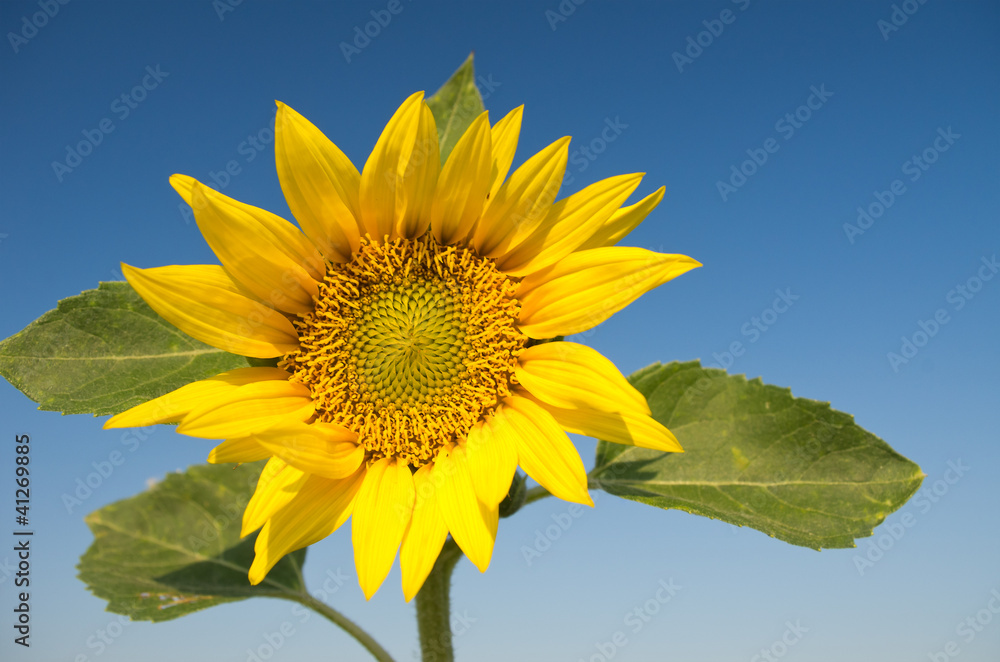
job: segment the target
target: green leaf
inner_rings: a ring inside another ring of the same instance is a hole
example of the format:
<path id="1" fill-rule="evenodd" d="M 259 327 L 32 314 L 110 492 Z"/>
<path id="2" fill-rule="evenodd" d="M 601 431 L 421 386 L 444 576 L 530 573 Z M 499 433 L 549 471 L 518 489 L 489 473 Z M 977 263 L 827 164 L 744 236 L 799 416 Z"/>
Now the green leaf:
<path id="1" fill-rule="evenodd" d="M 468 58 L 442 87 L 432 97 L 425 99 L 434 116 L 438 131 L 441 161 L 444 162 L 461 136 L 472 122 L 477 117 L 485 110 L 481 95 L 475 83 L 473 60 L 473 53 Z"/>
<path id="2" fill-rule="evenodd" d="M 239 465 L 196 465 L 181 473 L 174 473 L 142 494 L 108 505 L 84 518 L 96 538 L 78 564 L 79 575 L 94 595 L 108 601 L 108 611 L 127 615 L 134 620 L 165 621 L 215 605 L 258 596 L 291 598 L 306 593 L 301 571 L 305 556 L 305 548 L 284 557 L 258 586 L 250 585 L 247 574 L 253 559 L 256 533 L 240 541 L 242 514 L 264 465 L 264 461 Z"/>
<path id="3" fill-rule="evenodd" d="M 46 313 L 17 334 L 0 342 L 0 374 L 45 410 L 60 411 L 65 414 L 92 413 L 96 415 L 115 414 L 191 382 L 229 370 L 249 365 L 246 358 L 225 352 L 191 338 L 157 315 L 126 282 L 104 282 L 97 288 L 60 301 L 57 308 Z"/>
<path id="4" fill-rule="evenodd" d="M 662 508 L 674 508 L 756 529 L 787 542 L 815 549 L 853 547 L 855 538 L 871 536 L 873 529 L 917 491 L 924 476 L 918 466 L 854 423 L 852 416 L 830 409 L 829 404 L 792 396 L 790 390 L 704 368 L 697 362 L 654 364 L 633 374 L 629 379 L 646 397 L 654 417 L 673 431 L 687 452 L 667 453 L 600 441 L 592 481 L 611 494 Z"/>

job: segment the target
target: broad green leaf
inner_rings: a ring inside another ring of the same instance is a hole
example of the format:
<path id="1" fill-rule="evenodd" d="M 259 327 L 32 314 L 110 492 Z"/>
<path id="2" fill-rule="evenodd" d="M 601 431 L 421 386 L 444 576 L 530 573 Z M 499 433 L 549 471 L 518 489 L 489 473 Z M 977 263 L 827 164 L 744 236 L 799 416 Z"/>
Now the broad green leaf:
<path id="1" fill-rule="evenodd" d="M 918 466 L 854 423 L 852 416 L 830 409 L 829 404 L 792 396 L 790 390 L 704 368 L 697 361 L 687 363 L 655 364 L 633 374 L 629 380 L 646 396 L 654 417 L 674 432 L 686 453 L 666 453 L 600 441 L 592 481 L 611 494 L 663 508 L 675 508 L 753 528 L 790 543 L 816 549 L 853 547 L 855 538 L 871 536 L 873 529 L 917 491 L 924 476 Z"/>
<path id="2" fill-rule="evenodd" d="M 46 313 L 15 335 L 0 342 L 0 374 L 45 410 L 60 411 L 65 414 L 92 413 L 96 415 L 115 414 L 191 382 L 232 369 L 248 366 L 247 359 L 209 346 L 188 336 L 161 318 L 125 282 L 103 282 L 97 288 L 60 301 L 56 309 Z"/>
<path id="3" fill-rule="evenodd" d="M 434 116 L 438 131 L 441 162 L 445 161 L 459 139 L 474 119 L 485 110 L 481 95 L 475 83 L 473 60 L 473 53 L 468 58 L 442 87 L 432 97 L 425 99 Z"/>
<path id="4" fill-rule="evenodd" d="M 243 512 L 263 466 L 263 462 L 238 465 L 196 465 L 181 473 L 174 473 L 142 494 L 108 505 L 84 518 L 96 538 L 78 564 L 79 575 L 94 595 L 108 601 L 108 611 L 127 615 L 134 620 L 165 621 L 215 605 L 258 596 L 285 597 L 306 592 L 301 572 L 305 556 L 305 548 L 283 558 L 257 587 L 250 584 L 247 574 L 253 559 L 256 533 L 241 541 L 239 535 Z"/>

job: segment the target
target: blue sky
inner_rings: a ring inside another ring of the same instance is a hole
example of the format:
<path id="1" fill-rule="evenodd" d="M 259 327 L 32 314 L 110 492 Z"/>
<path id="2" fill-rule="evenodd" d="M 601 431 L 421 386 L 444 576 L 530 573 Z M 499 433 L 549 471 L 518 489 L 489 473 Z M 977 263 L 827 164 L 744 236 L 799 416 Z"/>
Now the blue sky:
<path id="1" fill-rule="evenodd" d="M 629 239 L 631 245 L 694 256 L 706 265 L 653 292 L 582 339 L 614 360 L 627 373 L 655 361 L 701 359 L 833 404 L 924 468 L 926 489 L 875 532 L 885 549 L 873 566 L 858 570 L 857 557 L 871 551 L 872 538 L 852 550 L 812 552 L 718 522 L 599 495 L 596 509 L 573 518 L 566 503 L 546 499 L 502 523 L 491 569 L 483 576 L 465 561 L 456 572 L 453 594 L 459 660 L 600 660 L 616 637 L 614 660 L 751 660 L 765 648 L 790 660 L 941 659 L 950 641 L 963 662 L 994 661 L 1000 648 L 1000 615 L 988 612 L 992 590 L 1000 591 L 1000 515 L 997 387 L 1000 280 L 989 266 L 1000 253 L 996 111 L 1000 97 L 1000 7 L 991 2 L 628 2 L 448 3 L 402 0 L 375 36 L 347 48 L 370 21 L 385 17 L 389 1 L 331 3 L 22 1 L 0 3 L 3 119 L 0 165 L 0 338 L 15 333 L 63 298 L 116 278 L 120 260 L 143 267 L 215 261 L 166 179 L 177 171 L 216 184 L 228 195 L 290 217 L 275 175 L 270 128 L 276 98 L 293 106 L 327 133 L 357 165 L 363 163 L 391 112 L 414 90 L 434 91 L 472 50 L 492 117 L 526 104 L 518 161 L 565 134 L 574 137 L 565 194 L 614 173 L 647 172 L 637 196 L 666 185 L 665 201 Z M 301 623 L 287 602 L 259 600 L 221 606 L 167 624 L 121 623 L 75 577 L 74 563 L 92 541 L 82 515 L 144 489 L 147 480 L 204 460 L 209 446 L 165 428 L 157 430 L 72 513 L 60 499 L 122 443 L 120 432 L 100 430 L 100 420 L 44 412 L 5 382 L 0 385 L 2 494 L 12 501 L 12 437 L 28 432 L 34 444 L 33 647 L 25 651 L 11 642 L 12 578 L 0 571 L 0 656 L 20 660 L 172 660 L 178 657 L 244 662 L 288 622 L 293 631 L 269 660 L 367 659 L 359 647 L 318 616 Z M 397 569 L 369 604 L 356 586 L 347 529 L 311 549 L 306 576 L 315 590 L 338 571 L 350 580 L 329 600 L 375 634 L 399 660 L 417 659 L 413 607 L 402 600 Z M 541 557 L 528 564 L 522 552 L 548 524 L 573 521 Z M 625 617 L 657 595 L 672 580 L 674 596 L 642 622 Z M 770 312 L 778 290 L 797 298 L 786 312 Z M 96 145 L 77 162 L 66 152 L 88 136 Z M 4 528 L 0 564 L 14 555 Z M 924 344 L 921 332 L 938 314 L 938 328 Z M 595 443 L 576 440 L 588 463 Z M 734 341 L 743 343 L 742 356 L 724 356 Z"/>

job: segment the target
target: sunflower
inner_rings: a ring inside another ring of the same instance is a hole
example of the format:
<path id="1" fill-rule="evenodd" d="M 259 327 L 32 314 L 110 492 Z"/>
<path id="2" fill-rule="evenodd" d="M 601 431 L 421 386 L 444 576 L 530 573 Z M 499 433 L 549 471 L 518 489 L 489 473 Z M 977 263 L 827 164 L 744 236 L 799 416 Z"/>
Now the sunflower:
<path id="1" fill-rule="evenodd" d="M 359 584 L 368 599 L 381 586 L 399 552 L 404 597 L 409 601 L 422 586 L 449 534 L 481 572 L 490 564 L 500 508 L 518 467 L 559 499 L 591 505 L 584 465 L 566 432 L 664 451 L 682 450 L 671 432 L 652 418 L 646 402 L 608 359 L 589 347 L 560 339 L 593 328 L 652 288 L 700 265 L 689 257 L 614 246 L 661 201 L 663 187 L 632 206 L 621 206 L 640 183 L 642 173 L 608 178 L 555 202 L 566 167 L 569 138 L 561 138 L 527 160 L 508 177 L 520 131 L 522 106 L 491 126 L 485 111 L 470 124 L 442 166 L 435 120 L 420 91 L 407 99 L 388 122 L 361 173 L 320 130 L 288 106 L 278 102 L 275 145 L 278 179 L 299 228 L 268 211 L 238 202 L 184 175 L 171 176 L 171 184 L 193 209 L 198 227 L 222 264 L 141 268 L 122 265 L 127 281 L 158 314 L 189 335 L 219 349 L 265 361 L 190 384 L 112 417 L 104 428 L 178 423 L 178 433 L 224 441 L 210 452 L 209 462 L 235 463 L 269 459 L 243 516 L 242 536 L 260 529 L 248 580 L 257 585 L 284 555 L 325 538 L 350 519 Z"/>

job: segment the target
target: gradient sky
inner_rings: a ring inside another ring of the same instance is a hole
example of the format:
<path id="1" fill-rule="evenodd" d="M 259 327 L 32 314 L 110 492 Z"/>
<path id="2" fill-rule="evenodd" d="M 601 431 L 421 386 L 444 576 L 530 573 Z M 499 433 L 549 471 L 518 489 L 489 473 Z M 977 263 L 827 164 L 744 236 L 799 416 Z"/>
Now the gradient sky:
<path id="1" fill-rule="evenodd" d="M 176 171 L 208 181 L 234 159 L 240 168 L 222 190 L 228 195 L 287 216 L 268 136 L 276 98 L 288 103 L 324 130 L 356 164 L 362 164 L 393 110 L 414 90 L 435 91 L 472 50 L 493 119 L 525 103 L 518 162 L 564 134 L 574 136 L 565 194 L 619 172 L 647 172 L 637 196 L 667 186 L 665 201 L 629 239 L 631 245 L 694 256 L 706 266 L 663 286 L 581 339 L 610 357 L 627 373 L 653 362 L 696 359 L 716 364 L 735 340 L 747 349 L 728 369 L 793 389 L 793 394 L 830 402 L 924 468 L 926 490 L 876 531 L 876 539 L 909 512 L 911 523 L 873 566 L 859 573 L 855 560 L 872 546 L 815 553 L 709 519 L 623 501 L 604 494 L 529 566 L 520 550 L 569 506 L 548 498 L 502 523 L 491 568 L 484 576 L 463 560 L 454 576 L 459 660 L 597 660 L 619 630 L 627 640 L 613 660 L 750 660 L 800 626 L 782 660 L 937 660 L 951 641 L 963 662 L 996 661 L 1000 652 L 1000 615 L 983 612 L 1000 583 L 1000 513 L 997 386 L 1000 278 L 975 283 L 982 266 L 1000 254 L 997 109 L 1000 101 L 1000 5 L 994 2 L 646 2 L 441 3 L 401 0 L 401 11 L 356 53 L 343 49 L 388 1 L 327 3 L 70 1 L 36 30 L 24 27 L 47 1 L 5 0 L 0 5 L 3 120 L 0 130 L 0 338 L 12 335 L 66 297 L 116 278 L 120 260 L 142 267 L 215 261 L 166 179 Z M 33 438 L 33 645 L 28 651 L 12 644 L 13 579 L 0 570 L 0 657 L 6 660 L 164 661 L 182 659 L 243 662 L 287 621 L 294 631 L 269 660 L 369 660 L 356 644 L 318 615 L 302 623 L 286 602 L 260 599 L 225 605 L 164 624 L 123 625 L 76 579 L 74 565 L 91 541 L 84 514 L 144 489 L 147 480 L 204 460 L 210 445 L 160 428 L 71 513 L 60 498 L 121 445 L 121 432 L 100 430 L 101 420 L 44 412 L 4 381 L 0 386 L 0 508 L 13 517 L 13 436 L 27 432 Z M 414 608 L 402 601 L 397 568 L 369 604 L 356 586 L 347 528 L 311 549 L 306 569 L 311 589 L 339 571 L 350 580 L 328 600 L 374 634 L 400 661 L 417 659 Z M 887 359 L 941 308 L 949 319 L 906 364 Z M 70 173 L 52 166 L 101 122 L 114 128 Z M 623 619 L 671 580 L 681 588 L 640 630 Z M 771 306 L 778 288 L 800 297 L 757 337 L 746 326 Z M 744 180 L 730 181 L 733 167 L 765 152 L 768 159 Z M 120 101 L 151 72 L 145 97 L 131 108 Z M 7 524 L 0 526 L 0 565 L 14 557 Z M 978 631 L 960 625 L 978 613 L 991 621 Z M 586 463 L 592 464 L 594 441 L 577 439 Z M 858 207 L 877 215 L 857 234 Z M 958 480 L 943 483 L 950 462 L 964 467 Z M 109 627 L 117 634 L 102 650 L 95 642 Z"/>

